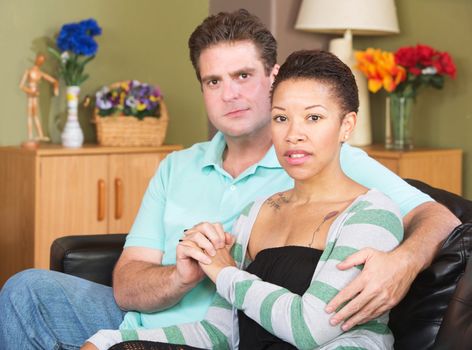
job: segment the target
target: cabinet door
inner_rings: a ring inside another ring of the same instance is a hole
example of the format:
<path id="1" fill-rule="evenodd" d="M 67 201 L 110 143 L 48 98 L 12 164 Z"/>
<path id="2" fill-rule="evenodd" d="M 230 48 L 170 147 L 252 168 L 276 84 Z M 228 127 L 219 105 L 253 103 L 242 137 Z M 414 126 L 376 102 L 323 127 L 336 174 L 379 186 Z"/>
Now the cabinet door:
<path id="1" fill-rule="evenodd" d="M 55 238 L 67 235 L 94 234 L 103 234 L 108 232 L 108 226 L 106 209 L 107 199 L 107 179 L 108 171 L 106 155 L 76 155 L 72 156 L 62 156 L 40 157 L 39 201 L 38 216 L 37 220 L 38 228 L 35 239 L 35 267 L 44 268 L 49 268 L 49 253 L 51 244 Z"/>
<path id="2" fill-rule="evenodd" d="M 159 162 L 165 157 L 166 153 L 146 153 L 142 154 L 133 154 L 109 155 L 109 196 L 110 200 L 109 211 L 109 233 L 128 233 L 133 223 L 140 206 L 142 199 L 149 182 L 157 169 Z"/>

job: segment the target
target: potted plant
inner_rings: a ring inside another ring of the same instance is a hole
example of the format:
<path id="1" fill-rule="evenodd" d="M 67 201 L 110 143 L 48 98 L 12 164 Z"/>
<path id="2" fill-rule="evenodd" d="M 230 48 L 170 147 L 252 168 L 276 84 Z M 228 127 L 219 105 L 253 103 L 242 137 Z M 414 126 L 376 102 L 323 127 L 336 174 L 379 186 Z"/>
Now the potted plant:
<path id="1" fill-rule="evenodd" d="M 95 115 L 94 120 L 97 126 L 97 136 L 98 142 L 102 145 L 113 146 L 160 146 L 163 142 L 165 138 L 168 121 L 167 109 L 164 102 L 160 89 L 156 86 L 134 80 L 130 80 L 116 83 L 103 87 L 96 93 L 95 100 Z"/>

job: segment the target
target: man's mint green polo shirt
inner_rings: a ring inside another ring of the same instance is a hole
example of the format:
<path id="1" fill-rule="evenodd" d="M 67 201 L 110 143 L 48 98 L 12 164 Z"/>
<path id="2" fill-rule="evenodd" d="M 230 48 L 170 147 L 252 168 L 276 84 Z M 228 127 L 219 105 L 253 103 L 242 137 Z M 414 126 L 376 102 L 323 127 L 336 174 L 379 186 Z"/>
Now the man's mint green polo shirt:
<path id="1" fill-rule="evenodd" d="M 222 223 L 226 231 L 231 232 L 231 226 L 244 207 L 257 198 L 291 188 L 294 182 L 285 172 L 278 162 L 273 146 L 258 163 L 250 167 L 235 179 L 222 168 L 222 155 L 226 145 L 224 136 L 218 132 L 211 141 L 196 144 L 190 148 L 170 154 L 162 161 L 156 174 L 151 181 L 145 194 L 136 219 L 126 241 L 125 247 L 144 247 L 157 249 L 164 252 L 163 265 L 171 265 L 176 263 L 176 247 L 185 229 L 203 221 Z M 358 182 L 369 188 L 376 188 L 390 196 L 399 205 L 403 215 L 418 205 L 431 199 L 367 156 L 362 150 L 346 145 L 342 147 L 341 158 L 342 167 L 346 174 Z M 203 319 L 215 293 L 215 289 L 211 280 L 205 279 L 183 297 L 179 303 L 168 309 L 151 314 L 135 312 L 128 312 L 120 328 L 155 328 L 196 321 Z"/>

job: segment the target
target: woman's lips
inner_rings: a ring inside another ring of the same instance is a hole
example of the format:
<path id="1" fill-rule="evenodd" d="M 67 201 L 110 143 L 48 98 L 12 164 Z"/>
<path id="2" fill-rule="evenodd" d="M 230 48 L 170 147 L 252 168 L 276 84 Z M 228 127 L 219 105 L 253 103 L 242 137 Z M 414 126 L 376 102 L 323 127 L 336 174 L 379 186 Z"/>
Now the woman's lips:
<path id="1" fill-rule="evenodd" d="M 289 165 L 299 165 L 304 163 L 311 157 L 311 153 L 301 150 L 292 150 L 284 153 L 284 156 L 286 160 Z"/>

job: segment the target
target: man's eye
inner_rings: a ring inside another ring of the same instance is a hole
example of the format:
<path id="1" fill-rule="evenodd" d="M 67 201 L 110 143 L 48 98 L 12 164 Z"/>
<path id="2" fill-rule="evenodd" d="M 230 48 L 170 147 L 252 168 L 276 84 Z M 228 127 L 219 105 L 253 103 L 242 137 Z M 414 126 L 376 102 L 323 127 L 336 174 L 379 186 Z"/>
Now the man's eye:
<path id="1" fill-rule="evenodd" d="M 249 76 L 249 74 L 245 73 L 241 73 L 240 76 L 242 79 L 247 79 Z"/>
<path id="2" fill-rule="evenodd" d="M 283 115 L 277 115 L 273 117 L 273 120 L 276 122 L 283 122 L 287 120 L 287 117 Z"/>
<path id="3" fill-rule="evenodd" d="M 218 84 L 218 80 L 214 79 L 212 80 L 210 80 L 206 83 L 210 86 L 213 86 Z"/>
<path id="4" fill-rule="evenodd" d="M 309 120 L 314 121 L 318 121 L 320 118 L 320 116 L 316 115 L 309 115 L 308 118 Z"/>

